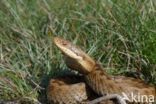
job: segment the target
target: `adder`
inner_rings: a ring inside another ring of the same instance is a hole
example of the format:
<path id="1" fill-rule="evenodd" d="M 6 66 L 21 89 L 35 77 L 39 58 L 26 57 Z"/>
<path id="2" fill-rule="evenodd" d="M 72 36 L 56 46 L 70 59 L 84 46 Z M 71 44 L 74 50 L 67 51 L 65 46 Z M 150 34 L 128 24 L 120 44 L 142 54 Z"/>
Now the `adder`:
<path id="1" fill-rule="evenodd" d="M 114 104 L 118 103 L 122 104 L 131 103 L 137 104 L 138 102 L 141 104 L 147 104 L 155 101 L 156 93 L 156 91 L 155 86 L 145 84 L 145 82 L 139 79 L 131 78 L 132 77 L 118 76 L 111 76 L 106 73 L 103 67 L 96 62 L 96 61 L 83 51 L 77 46 L 70 42 L 61 38 L 57 37 L 55 37 L 53 41 L 54 41 L 55 45 L 62 51 L 66 65 L 72 70 L 78 71 L 79 75 L 77 79 L 73 77 L 68 76 L 66 77 L 51 79 L 48 86 L 47 95 L 48 99 L 50 103 L 59 104 L 79 104 L 83 103 L 88 104 L 93 104 L 97 103 L 104 104 Z M 91 93 L 93 95 L 97 94 L 97 96 L 91 97 L 90 98 Z M 136 99 L 132 98 L 132 95 L 136 97 Z M 146 98 L 146 100 L 144 96 L 148 97 Z"/>

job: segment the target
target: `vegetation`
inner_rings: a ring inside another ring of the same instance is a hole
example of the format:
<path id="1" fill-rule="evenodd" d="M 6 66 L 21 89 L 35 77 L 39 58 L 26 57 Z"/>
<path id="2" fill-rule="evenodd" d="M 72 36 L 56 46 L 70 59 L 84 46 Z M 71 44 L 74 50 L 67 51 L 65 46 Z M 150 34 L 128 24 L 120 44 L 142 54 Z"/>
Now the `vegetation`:
<path id="1" fill-rule="evenodd" d="M 121 75 L 133 75 L 142 79 L 149 83 L 156 84 L 156 4 L 155 0 L 0 0 L 0 48 L 0 99 L 5 100 L 18 100 L 22 101 L 24 100 L 34 102 L 43 102 L 46 98 L 46 87 L 49 79 L 59 73 L 63 74 L 68 70 L 63 61 L 60 53 L 54 45 L 52 41 L 53 37 L 58 36 L 69 40 L 78 45 L 89 54 L 101 63 L 105 67 L 107 72 L 114 75 L 118 74 Z"/>

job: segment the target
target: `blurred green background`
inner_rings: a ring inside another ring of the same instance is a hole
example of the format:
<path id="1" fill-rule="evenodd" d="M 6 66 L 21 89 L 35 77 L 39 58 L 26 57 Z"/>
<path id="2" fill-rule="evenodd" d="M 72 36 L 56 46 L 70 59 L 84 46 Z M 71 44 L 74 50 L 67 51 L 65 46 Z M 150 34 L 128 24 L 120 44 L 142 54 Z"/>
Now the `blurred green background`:
<path id="1" fill-rule="evenodd" d="M 133 73 L 139 73 L 138 77 L 149 83 L 156 84 L 156 0 L 1 0 L 0 3 L 0 53 L 0 99 L 5 100 L 12 100 L 31 101 L 28 103 L 41 102 L 46 102 L 46 87 L 49 79 L 59 73 L 64 74 L 68 69 L 64 63 L 60 52 L 54 45 L 52 41 L 53 37 L 58 36 L 67 39 L 80 46 L 85 51 L 103 65 L 109 74 L 118 75 L 136 75 Z"/>

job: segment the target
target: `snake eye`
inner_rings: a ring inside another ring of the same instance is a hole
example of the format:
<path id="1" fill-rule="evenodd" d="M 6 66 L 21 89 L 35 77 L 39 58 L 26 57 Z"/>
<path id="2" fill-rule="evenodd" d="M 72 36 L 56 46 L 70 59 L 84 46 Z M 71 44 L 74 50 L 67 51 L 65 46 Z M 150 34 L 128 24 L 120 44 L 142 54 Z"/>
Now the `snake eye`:
<path id="1" fill-rule="evenodd" d="M 61 40 L 62 45 L 67 45 L 67 42 L 62 40 L 62 42 Z"/>

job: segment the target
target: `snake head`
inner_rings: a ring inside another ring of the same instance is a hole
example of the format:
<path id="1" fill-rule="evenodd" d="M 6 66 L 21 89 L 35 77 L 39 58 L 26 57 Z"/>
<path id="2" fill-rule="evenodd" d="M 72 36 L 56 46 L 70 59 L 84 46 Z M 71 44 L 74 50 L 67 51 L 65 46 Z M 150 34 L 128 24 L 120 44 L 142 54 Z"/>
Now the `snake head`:
<path id="1" fill-rule="evenodd" d="M 72 43 L 68 41 L 58 37 L 55 37 L 54 40 L 55 45 L 61 50 L 65 58 L 65 62 L 68 67 L 81 73 L 82 74 L 86 74 L 92 71 L 93 70 L 96 63 L 92 58 L 78 47 Z"/>

